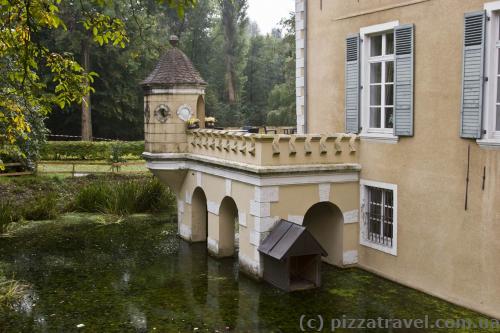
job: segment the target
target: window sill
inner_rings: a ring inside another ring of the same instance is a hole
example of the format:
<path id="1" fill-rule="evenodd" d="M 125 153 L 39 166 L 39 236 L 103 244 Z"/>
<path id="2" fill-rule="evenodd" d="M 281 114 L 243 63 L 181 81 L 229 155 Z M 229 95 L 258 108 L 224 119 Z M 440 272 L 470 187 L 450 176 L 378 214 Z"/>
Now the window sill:
<path id="1" fill-rule="evenodd" d="M 363 239 L 360 242 L 361 245 L 380 251 L 394 256 L 397 256 L 397 248 L 393 247 L 392 248 L 378 244 L 370 242 L 370 241 Z"/>
<path id="2" fill-rule="evenodd" d="M 480 148 L 484 149 L 495 150 L 500 150 L 500 139 L 478 139 L 480 140 L 476 140 L 476 141 L 480 147 Z"/>
<path id="3" fill-rule="evenodd" d="M 362 141 L 375 142 L 392 144 L 396 144 L 399 140 L 399 137 L 391 134 L 379 133 L 375 133 L 365 132 L 360 134 L 360 138 Z"/>

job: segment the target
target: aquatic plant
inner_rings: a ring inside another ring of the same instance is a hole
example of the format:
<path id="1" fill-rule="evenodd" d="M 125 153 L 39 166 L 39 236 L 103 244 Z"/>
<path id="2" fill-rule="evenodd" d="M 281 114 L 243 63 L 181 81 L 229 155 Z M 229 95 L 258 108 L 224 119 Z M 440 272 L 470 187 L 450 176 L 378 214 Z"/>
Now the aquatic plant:
<path id="1" fill-rule="evenodd" d="M 81 212 L 105 212 L 107 206 L 108 200 L 112 193 L 110 186 L 106 182 L 98 181 L 100 182 L 91 183 L 83 187 L 77 194 L 72 204 L 73 207 L 69 207 L 68 210 L 73 210 Z"/>
<path id="2" fill-rule="evenodd" d="M 47 220 L 56 218 L 60 213 L 57 206 L 59 197 L 56 193 L 52 192 L 48 192 L 47 194 L 35 198 L 29 203 L 24 205 L 21 209 L 21 213 L 24 219 L 29 220 Z"/>
<path id="3" fill-rule="evenodd" d="M 141 190 L 142 185 L 138 182 L 134 181 L 127 181 L 118 184 L 115 189 L 107 199 L 107 213 L 121 215 L 126 215 L 131 214 L 136 212 L 137 201 L 138 195 Z"/>
<path id="4" fill-rule="evenodd" d="M 59 198 L 57 194 L 53 192 L 49 192 L 45 194 L 34 198 L 29 201 L 19 203 L 15 203 L 11 200 L 0 200 L 0 233 L 5 233 L 13 223 L 19 222 L 22 220 L 32 220 L 36 221 L 54 219 L 58 217 L 60 213 L 57 203 Z"/>
<path id="5" fill-rule="evenodd" d="M 0 192 L 2 196 L 0 200 L 0 234 L 8 232 L 17 228 L 20 221 L 35 221 L 56 219 L 61 213 L 75 212 L 104 213 L 118 215 L 128 215 L 138 213 L 175 212 L 175 195 L 155 177 L 119 176 L 114 175 L 105 177 L 97 176 L 92 176 L 77 178 L 32 177 L 4 180 L 0 181 Z"/>
<path id="6" fill-rule="evenodd" d="M 18 221 L 20 219 L 20 215 L 19 212 L 10 201 L 4 200 L 0 200 L 0 231 L 2 234 L 10 223 Z"/>
<path id="7" fill-rule="evenodd" d="M 143 185 L 137 197 L 137 201 L 136 212 L 149 212 L 168 211 L 172 211 L 175 207 L 175 197 L 173 193 L 167 188 L 156 178 L 152 178 L 148 181 L 143 183 Z"/>
<path id="8" fill-rule="evenodd" d="M 16 280 L 12 279 L 8 279 L 0 275 L 0 309 L 12 308 L 25 294 L 29 286 L 26 284 Z"/>
<path id="9" fill-rule="evenodd" d="M 175 201 L 173 195 L 155 178 L 151 178 L 146 180 L 127 180 L 114 183 L 106 182 L 100 182 L 89 184 L 79 191 L 75 198 L 73 205 L 74 210 L 82 212 L 97 212 L 121 215 L 150 212 L 166 211 L 173 207 Z"/>

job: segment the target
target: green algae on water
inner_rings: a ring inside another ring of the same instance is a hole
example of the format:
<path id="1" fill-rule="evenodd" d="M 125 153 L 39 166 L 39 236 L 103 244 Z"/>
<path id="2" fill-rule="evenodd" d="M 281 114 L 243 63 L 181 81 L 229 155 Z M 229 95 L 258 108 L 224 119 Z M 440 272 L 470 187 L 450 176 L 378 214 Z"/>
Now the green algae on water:
<path id="1" fill-rule="evenodd" d="M 67 214 L 55 221 L 33 222 L 22 226 L 0 239 L 0 262 L 5 273 L 25 282 L 30 286 L 15 309 L 0 309 L 0 332 L 244 332 L 300 332 L 300 317 L 320 315 L 325 319 L 346 318 L 423 318 L 427 315 L 432 320 L 439 318 L 468 318 L 478 322 L 483 316 L 397 284 L 356 268 L 341 269 L 323 264 L 322 276 L 323 286 L 318 289 L 295 293 L 285 293 L 263 282 L 257 282 L 238 272 L 237 262 L 233 259 L 216 260 L 208 256 L 205 243 L 189 244 L 176 237 L 177 225 L 173 217 L 141 214 L 128 217 L 93 214 Z M 475 329 L 474 332 L 500 332 L 500 330 Z M 339 330 L 335 332 L 355 332 L 359 330 Z M 387 332 L 380 328 L 369 332 Z M 452 332 L 467 332 L 471 330 L 463 329 Z M 431 329 L 418 332 L 435 332 Z M 403 332 L 417 332 L 410 329 Z"/>

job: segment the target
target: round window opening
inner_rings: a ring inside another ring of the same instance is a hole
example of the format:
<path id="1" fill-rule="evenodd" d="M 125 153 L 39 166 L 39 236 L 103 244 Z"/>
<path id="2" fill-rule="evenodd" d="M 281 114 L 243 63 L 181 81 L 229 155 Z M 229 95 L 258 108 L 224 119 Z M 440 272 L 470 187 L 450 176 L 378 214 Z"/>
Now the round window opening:
<path id="1" fill-rule="evenodd" d="M 155 116 L 159 122 L 164 123 L 167 121 L 167 120 L 171 115 L 170 109 L 165 105 L 160 105 L 156 108 L 155 112 Z"/>

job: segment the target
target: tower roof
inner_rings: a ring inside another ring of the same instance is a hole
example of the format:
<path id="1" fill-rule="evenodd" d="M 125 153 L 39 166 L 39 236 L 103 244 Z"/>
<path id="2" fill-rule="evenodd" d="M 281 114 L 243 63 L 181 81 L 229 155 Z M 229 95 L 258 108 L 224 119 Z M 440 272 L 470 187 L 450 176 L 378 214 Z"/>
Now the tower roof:
<path id="1" fill-rule="evenodd" d="M 162 86 L 185 85 L 205 85 L 207 84 L 203 79 L 190 60 L 177 46 L 178 39 L 175 35 L 170 38 L 171 48 L 166 51 L 160 58 L 155 68 L 141 84 L 144 86 Z"/>

